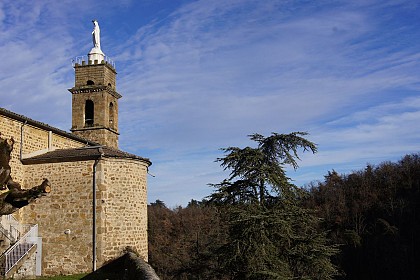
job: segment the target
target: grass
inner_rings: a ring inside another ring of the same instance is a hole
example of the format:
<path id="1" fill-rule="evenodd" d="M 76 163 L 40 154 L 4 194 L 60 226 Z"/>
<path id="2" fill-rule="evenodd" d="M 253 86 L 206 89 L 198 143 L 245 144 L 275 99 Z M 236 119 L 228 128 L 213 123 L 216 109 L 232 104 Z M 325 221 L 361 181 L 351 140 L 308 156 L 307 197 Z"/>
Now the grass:
<path id="1" fill-rule="evenodd" d="M 78 274 L 76 275 L 70 275 L 60 276 L 46 277 L 36 278 L 36 280 L 78 280 L 87 275 L 88 274 Z"/>

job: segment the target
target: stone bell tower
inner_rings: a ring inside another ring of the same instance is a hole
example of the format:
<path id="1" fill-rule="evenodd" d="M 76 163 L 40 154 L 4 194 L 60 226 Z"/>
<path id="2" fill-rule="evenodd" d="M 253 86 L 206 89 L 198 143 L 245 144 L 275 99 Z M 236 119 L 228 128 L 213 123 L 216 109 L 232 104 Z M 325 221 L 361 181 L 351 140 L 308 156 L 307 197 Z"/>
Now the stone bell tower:
<path id="1" fill-rule="evenodd" d="M 116 74 L 115 65 L 103 53 L 100 46 L 100 33 L 98 22 L 94 20 L 94 29 L 92 33 L 93 43 L 93 47 L 87 57 L 77 57 L 74 63 L 75 75 L 75 83 L 74 87 L 68 90 L 72 93 L 72 126 L 71 131 L 77 135 L 97 143 L 118 149 L 118 99 L 122 97 L 116 90 Z"/>

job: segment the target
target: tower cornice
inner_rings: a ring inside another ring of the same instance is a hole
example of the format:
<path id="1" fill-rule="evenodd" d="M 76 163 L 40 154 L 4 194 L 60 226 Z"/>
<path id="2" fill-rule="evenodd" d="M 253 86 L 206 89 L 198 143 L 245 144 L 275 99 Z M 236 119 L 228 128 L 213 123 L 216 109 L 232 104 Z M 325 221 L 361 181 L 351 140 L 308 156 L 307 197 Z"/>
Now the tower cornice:
<path id="1" fill-rule="evenodd" d="M 122 95 L 121 95 L 110 87 L 108 86 L 85 85 L 83 86 L 74 87 L 67 90 L 73 94 L 77 94 L 90 93 L 105 91 L 110 94 L 114 97 L 118 99 L 122 97 Z"/>
<path id="2" fill-rule="evenodd" d="M 96 130 L 100 129 L 104 129 L 109 131 L 117 135 L 120 135 L 120 133 L 115 130 L 108 127 L 102 126 L 104 125 L 93 124 L 91 127 L 75 128 L 72 127 L 70 130 L 71 132 L 80 131 Z"/>

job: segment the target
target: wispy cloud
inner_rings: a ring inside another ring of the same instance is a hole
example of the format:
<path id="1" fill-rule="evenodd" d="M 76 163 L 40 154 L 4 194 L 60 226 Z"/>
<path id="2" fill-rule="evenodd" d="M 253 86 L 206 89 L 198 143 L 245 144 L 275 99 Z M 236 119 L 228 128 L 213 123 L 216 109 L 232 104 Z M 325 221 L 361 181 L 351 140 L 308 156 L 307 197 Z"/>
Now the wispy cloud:
<path id="1" fill-rule="evenodd" d="M 346 172 L 366 163 L 395 158 L 419 150 L 420 136 L 416 125 L 419 121 L 420 52 L 419 20 L 415 12 L 419 5 L 409 1 L 326 1 L 305 3 L 281 1 L 218 1 L 200 0 L 196 1 L 174 1 L 159 8 L 162 2 L 144 2 L 128 1 L 121 5 L 102 0 L 108 8 L 102 22 L 105 52 L 115 59 L 119 73 L 117 86 L 123 97 L 120 101 L 120 148 L 151 158 L 154 163 L 151 170 L 157 178 L 150 178 L 150 200 L 163 199 L 168 205 L 183 204 L 192 198 L 199 199 L 211 192 L 205 184 L 218 182 L 225 175 L 213 160 L 220 155 L 219 147 L 252 145 L 245 136 L 255 132 L 266 134 L 273 132 L 309 131 L 310 139 L 319 144 L 319 154 L 302 156 L 301 171 L 289 173 L 300 184 L 319 178 L 333 167 Z M 69 13 L 75 5 L 64 1 L 37 2 L 25 5 L 15 2 L 0 5 L 0 32 L 3 39 L 0 48 L 1 69 L 9 69 L 0 78 L 0 85 L 8 94 L 2 93 L 2 106 L 66 129 L 70 126 L 70 96 L 65 90 L 73 85 L 73 74 L 68 58 L 87 52 L 90 47 L 90 20 L 96 16 L 90 9 Z M 154 15 L 147 23 L 141 20 L 148 12 Z M 82 5 L 94 8 L 96 1 L 88 1 Z"/>
<path id="2" fill-rule="evenodd" d="M 254 132 L 269 133 L 273 131 L 288 132 L 294 130 L 308 130 L 320 147 L 320 154 L 306 158 L 308 167 L 340 165 L 353 166 L 357 160 L 362 168 L 367 161 L 399 156 L 419 147 L 413 139 L 420 139 L 418 134 L 407 138 L 391 136 L 408 133 L 419 119 L 418 109 L 404 107 L 405 97 L 410 96 L 409 90 L 417 90 L 419 79 L 416 73 L 419 67 L 419 53 L 409 47 L 395 49 L 395 45 L 386 45 L 383 41 L 389 35 L 381 33 L 387 26 L 371 17 L 378 11 L 349 6 L 320 10 L 318 6 L 293 14 L 281 5 L 267 6 L 263 4 L 250 12 L 242 1 L 227 5 L 213 2 L 201 1 L 190 5 L 175 13 L 156 29 L 148 27 L 137 32 L 142 35 L 133 40 L 140 50 L 133 49 L 139 56 L 138 64 L 132 64 L 133 69 L 143 69 L 129 77 L 133 70 L 128 68 L 123 87 L 131 87 L 127 92 L 135 92 L 135 88 L 141 89 L 142 93 L 126 97 L 128 111 L 137 127 L 147 127 L 150 134 L 156 131 L 159 137 L 151 137 L 146 132 L 138 141 L 147 149 L 160 148 L 159 152 L 169 157 L 173 152 L 179 160 L 204 150 L 231 145 L 246 145 L 246 135 Z M 360 117 L 359 123 L 352 122 L 342 127 L 333 123 L 353 117 Z M 390 106 L 388 102 L 395 102 L 402 106 L 396 115 L 386 109 Z M 173 165 L 170 170 L 182 172 L 184 167 L 182 163 L 178 169 Z M 207 168 L 203 158 L 202 162 L 198 160 L 194 164 Z M 133 114 L 136 108 L 144 113 Z M 259 13 L 264 9 L 270 13 Z M 142 82 L 131 82 L 136 78 Z"/>

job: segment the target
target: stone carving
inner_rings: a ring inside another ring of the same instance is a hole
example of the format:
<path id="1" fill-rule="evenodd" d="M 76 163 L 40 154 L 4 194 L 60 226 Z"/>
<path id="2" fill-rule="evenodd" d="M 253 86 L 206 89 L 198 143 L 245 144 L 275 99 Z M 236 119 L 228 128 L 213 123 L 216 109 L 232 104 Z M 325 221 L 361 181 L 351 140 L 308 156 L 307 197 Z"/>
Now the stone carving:
<path id="1" fill-rule="evenodd" d="M 45 195 L 51 191 L 51 185 L 48 179 L 44 179 L 41 185 L 33 187 L 32 189 L 22 189 L 20 183 L 14 182 L 11 176 L 11 167 L 9 163 L 10 162 L 11 154 L 15 142 L 13 138 L 7 139 L 2 138 L 0 133 L 0 190 L 9 190 L 0 194 L 0 215 L 7 215 L 12 213 L 34 201 L 41 196 Z"/>
<path id="2" fill-rule="evenodd" d="M 100 30 L 99 25 L 97 20 L 92 20 L 94 27 L 93 32 L 92 30 L 93 47 L 97 49 L 101 49 L 100 42 Z"/>

